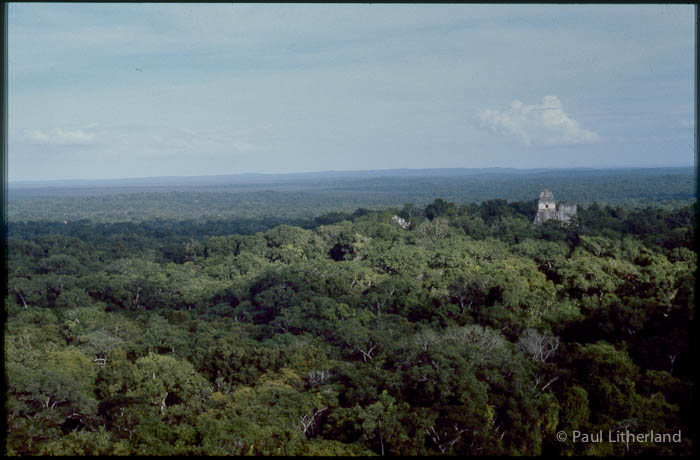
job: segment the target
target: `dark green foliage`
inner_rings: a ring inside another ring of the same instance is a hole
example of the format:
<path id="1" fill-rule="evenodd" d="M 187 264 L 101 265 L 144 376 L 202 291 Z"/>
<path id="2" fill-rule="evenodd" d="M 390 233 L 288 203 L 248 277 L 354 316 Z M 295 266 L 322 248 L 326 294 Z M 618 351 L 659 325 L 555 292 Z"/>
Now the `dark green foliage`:
<path id="1" fill-rule="evenodd" d="M 408 203 L 398 209 L 339 211 L 295 222 L 291 219 L 156 220 L 140 222 L 17 222 L 10 224 L 5 339 L 7 387 L 7 452 L 11 455 L 567 455 L 683 455 L 692 451 L 694 290 L 697 259 L 694 249 L 696 203 L 673 208 L 581 205 L 576 220 L 566 227 L 556 222 L 533 226 L 534 202 L 496 199 L 460 205 L 440 198 L 423 207 Z M 592 444 L 556 441 L 556 432 L 622 430 L 683 433 L 682 443 Z M 404 229 L 391 219 L 396 213 L 410 222 Z"/>

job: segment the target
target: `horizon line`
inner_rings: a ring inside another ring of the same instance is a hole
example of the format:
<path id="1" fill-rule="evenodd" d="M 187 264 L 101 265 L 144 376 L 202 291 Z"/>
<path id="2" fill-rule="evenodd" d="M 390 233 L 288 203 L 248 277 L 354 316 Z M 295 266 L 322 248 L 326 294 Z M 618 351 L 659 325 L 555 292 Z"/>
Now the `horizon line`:
<path id="1" fill-rule="evenodd" d="M 610 166 L 547 167 L 541 167 L 523 168 L 502 166 L 480 167 L 445 167 L 423 168 L 394 168 L 372 169 L 342 170 L 323 170 L 292 172 L 249 172 L 214 174 L 182 175 L 142 176 L 138 176 L 111 178 L 78 178 L 56 179 L 23 179 L 17 180 L 7 178 L 7 185 L 14 184 L 47 183 L 74 182 L 100 182 L 157 179 L 177 179 L 200 178 L 258 176 L 293 176 L 315 174 L 360 173 L 371 173 L 401 171 L 419 171 L 480 170 L 512 170 L 525 172 L 530 171 L 556 171 L 579 170 L 605 170 L 628 169 L 655 169 L 678 168 L 695 168 L 696 164 L 686 165 L 665 165 L 643 166 L 626 165 Z"/>

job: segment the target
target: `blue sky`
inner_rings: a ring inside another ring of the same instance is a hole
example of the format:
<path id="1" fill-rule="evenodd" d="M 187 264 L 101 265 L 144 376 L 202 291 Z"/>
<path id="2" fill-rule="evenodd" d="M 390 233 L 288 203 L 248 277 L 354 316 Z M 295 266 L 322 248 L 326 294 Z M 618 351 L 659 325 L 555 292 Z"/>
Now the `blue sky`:
<path id="1" fill-rule="evenodd" d="M 674 166 L 694 165 L 694 91 L 695 11 L 693 5 L 387 5 L 137 4 L 65 4 L 9 3 L 8 8 L 8 172 L 9 181 L 287 172 L 405 168 L 498 167 L 532 168 Z"/>

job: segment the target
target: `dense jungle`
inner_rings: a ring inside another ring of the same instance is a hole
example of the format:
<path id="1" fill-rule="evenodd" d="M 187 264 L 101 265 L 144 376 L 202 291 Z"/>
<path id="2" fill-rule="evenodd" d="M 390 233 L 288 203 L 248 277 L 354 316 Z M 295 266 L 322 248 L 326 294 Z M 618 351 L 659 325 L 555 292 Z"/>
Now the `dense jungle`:
<path id="1" fill-rule="evenodd" d="M 72 220 L 12 218 L 8 223 L 4 342 L 7 430 L 6 450 L 9 455 L 683 455 L 692 453 L 694 288 L 697 259 L 695 251 L 696 200 L 683 198 L 672 205 L 584 202 L 568 226 L 552 220 L 535 227 L 536 200 L 491 199 L 455 202 L 440 197 L 426 203 L 332 211 L 316 215 L 165 219 L 161 216 L 121 221 L 95 218 Z M 682 433 L 679 442 L 572 442 L 572 432 Z"/>

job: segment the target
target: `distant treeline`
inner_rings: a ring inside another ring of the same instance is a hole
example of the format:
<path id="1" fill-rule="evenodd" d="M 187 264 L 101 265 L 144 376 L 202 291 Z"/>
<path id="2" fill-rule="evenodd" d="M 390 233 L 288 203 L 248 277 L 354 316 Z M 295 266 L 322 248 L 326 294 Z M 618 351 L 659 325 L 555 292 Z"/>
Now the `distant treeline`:
<path id="1" fill-rule="evenodd" d="M 543 237 L 552 241 L 575 238 L 578 233 L 591 233 L 619 239 L 622 235 L 634 235 L 649 246 L 660 246 L 669 249 L 693 246 L 697 202 L 670 210 L 653 206 L 637 209 L 595 203 L 578 207 L 578 213 L 571 228 L 563 232 L 558 223 L 553 222 L 543 228 L 536 228 L 530 224 L 537 211 L 537 200 L 509 202 L 499 199 L 460 205 L 438 198 L 423 208 L 407 202 L 403 207 L 376 210 L 359 208 L 353 212 L 334 211 L 311 218 L 290 218 L 274 217 L 214 219 L 199 220 L 195 219 L 176 220 L 156 219 L 140 222 L 101 223 L 84 219 L 70 222 L 34 221 L 8 222 L 8 235 L 14 239 L 34 239 L 56 235 L 75 237 L 102 246 L 114 246 L 114 254 L 124 258 L 126 246 L 136 251 L 159 247 L 165 259 L 182 262 L 185 256 L 182 242 L 232 234 L 249 235 L 268 230 L 283 224 L 309 229 L 355 220 L 370 214 L 395 214 L 406 219 L 425 217 L 431 221 L 438 217 L 450 218 L 453 225 L 460 228 L 472 238 L 481 239 L 492 237 L 516 244 L 522 239 Z M 137 240 L 142 247 L 131 247 Z"/>
<path id="2" fill-rule="evenodd" d="M 459 203 L 502 199 L 510 201 L 529 201 L 537 198 L 539 191 L 546 186 L 553 191 L 556 199 L 581 204 L 621 204 L 627 207 L 643 207 L 652 203 L 656 206 L 675 207 L 683 206 L 695 198 L 695 172 L 693 168 L 661 168 L 657 169 L 584 170 L 481 173 L 414 175 L 372 175 L 322 176 L 303 179 L 229 184 L 171 185 L 151 185 L 147 183 L 130 186 L 9 188 L 7 213 L 10 221 L 39 220 L 68 221 L 86 219 L 102 222 L 146 221 L 156 219 L 228 219 L 235 218 L 261 220 L 273 218 L 287 221 L 312 218 L 328 212 L 351 212 L 358 208 L 376 209 L 402 205 L 409 202 L 422 206 L 429 204 L 436 196 Z"/>

